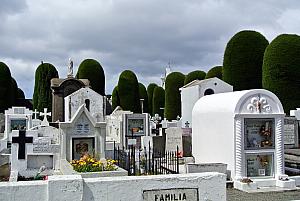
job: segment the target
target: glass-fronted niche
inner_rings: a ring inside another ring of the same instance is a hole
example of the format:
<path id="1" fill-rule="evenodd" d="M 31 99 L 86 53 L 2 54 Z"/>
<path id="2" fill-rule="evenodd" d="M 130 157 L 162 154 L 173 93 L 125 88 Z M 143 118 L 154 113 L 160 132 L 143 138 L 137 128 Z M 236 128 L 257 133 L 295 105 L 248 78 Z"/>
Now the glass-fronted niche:
<path id="1" fill-rule="evenodd" d="M 274 119 L 264 119 L 246 118 L 244 121 L 244 134 L 245 132 L 244 139 L 244 145 L 245 149 L 270 149 L 274 148 L 275 145 L 274 140 L 274 127 L 275 123 Z"/>
<path id="2" fill-rule="evenodd" d="M 247 177 L 258 177 L 273 176 L 273 154 L 271 153 L 267 153 L 269 154 L 263 153 L 265 154 L 246 154 L 246 171 Z"/>

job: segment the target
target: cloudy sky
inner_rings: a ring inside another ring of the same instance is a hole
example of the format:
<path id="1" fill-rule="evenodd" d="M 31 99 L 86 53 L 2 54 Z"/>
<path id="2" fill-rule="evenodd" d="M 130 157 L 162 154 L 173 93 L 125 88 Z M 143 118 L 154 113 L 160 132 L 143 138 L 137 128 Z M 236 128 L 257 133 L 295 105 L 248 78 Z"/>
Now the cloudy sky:
<path id="1" fill-rule="evenodd" d="M 132 70 L 137 74 L 139 81 L 147 85 L 151 82 L 161 83 L 160 78 L 170 60 L 172 71 L 179 71 L 185 73 L 199 69 L 207 72 L 210 68 L 216 65 L 222 65 L 224 50 L 229 39 L 237 32 L 245 29 L 259 31 L 270 41 L 280 34 L 285 33 L 291 33 L 300 34 L 300 1 L 294 0 L 255 0 L 251 1 L 239 0 L 50 0 L 1 0 L 0 13 L 0 61 L 4 62 L 9 66 L 13 76 L 24 91 L 27 98 L 32 98 L 35 70 L 42 60 L 53 64 L 59 72 L 60 77 L 66 77 L 69 56 L 73 59 L 75 71 L 82 60 L 86 58 L 93 58 L 99 61 L 103 67 L 106 75 L 106 93 L 110 94 L 117 82 L 119 74 L 124 70 L 128 69 Z"/>

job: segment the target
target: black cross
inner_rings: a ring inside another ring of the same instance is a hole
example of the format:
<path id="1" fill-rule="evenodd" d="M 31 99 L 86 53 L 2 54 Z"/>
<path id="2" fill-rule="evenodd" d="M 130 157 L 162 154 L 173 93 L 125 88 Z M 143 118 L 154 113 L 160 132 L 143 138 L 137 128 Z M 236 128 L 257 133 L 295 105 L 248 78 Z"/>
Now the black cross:
<path id="1" fill-rule="evenodd" d="M 18 155 L 18 159 L 25 159 L 26 145 L 26 143 L 33 143 L 33 137 L 26 137 L 26 131 L 19 131 L 19 137 L 12 137 L 12 143 L 17 143 L 19 144 Z"/>

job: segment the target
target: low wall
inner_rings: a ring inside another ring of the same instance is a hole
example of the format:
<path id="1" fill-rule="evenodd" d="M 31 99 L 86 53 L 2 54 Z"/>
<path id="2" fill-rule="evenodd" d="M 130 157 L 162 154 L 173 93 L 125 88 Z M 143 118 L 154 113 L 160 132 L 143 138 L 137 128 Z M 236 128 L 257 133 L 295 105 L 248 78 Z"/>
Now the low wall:
<path id="1" fill-rule="evenodd" d="M 11 201 L 58 201 L 62 200 L 67 201 L 121 201 L 166 200 L 192 200 L 202 201 L 206 200 L 215 201 L 226 201 L 226 175 L 214 172 L 212 173 L 202 173 L 175 175 L 138 176 L 111 177 L 91 178 L 83 178 L 79 175 L 68 175 L 50 176 L 47 181 L 13 182 L 0 182 L 0 200 Z"/>

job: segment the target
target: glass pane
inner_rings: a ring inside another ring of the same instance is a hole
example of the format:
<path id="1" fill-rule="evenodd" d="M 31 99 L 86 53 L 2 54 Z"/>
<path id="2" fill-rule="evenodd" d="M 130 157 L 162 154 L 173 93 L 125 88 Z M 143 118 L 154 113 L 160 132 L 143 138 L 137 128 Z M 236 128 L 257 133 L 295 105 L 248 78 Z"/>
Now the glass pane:
<path id="1" fill-rule="evenodd" d="M 267 149 L 274 148 L 274 119 L 245 119 L 245 138 L 244 146 L 245 144 L 245 149 Z"/>
<path id="2" fill-rule="evenodd" d="M 247 167 L 246 173 L 247 171 L 247 177 L 256 177 L 273 176 L 273 154 L 246 154 L 246 163 Z"/>

